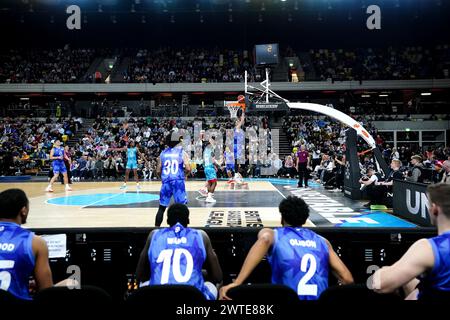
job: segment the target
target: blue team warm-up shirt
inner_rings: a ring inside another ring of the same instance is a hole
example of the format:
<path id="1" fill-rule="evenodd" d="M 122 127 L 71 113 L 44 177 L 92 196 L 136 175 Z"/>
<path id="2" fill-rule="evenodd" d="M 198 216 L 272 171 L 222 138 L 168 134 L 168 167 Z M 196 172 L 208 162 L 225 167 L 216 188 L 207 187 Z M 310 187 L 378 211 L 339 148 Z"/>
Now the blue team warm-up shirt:
<path id="1" fill-rule="evenodd" d="M 432 247 L 434 256 L 434 266 L 432 270 L 428 273 L 422 276 L 420 280 L 419 289 L 419 296 L 426 294 L 428 290 L 450 291 L 450 230 L 436 237 L 429 239 L 428 240 Z"/>
<path id="2" fill-rule="evenodd" d="M 275 229 L 275 240 L 267 258 L 272 268 L 272 283 L 285 285 L 292 288 L 296 292 L 301 300 L 317 300 L 322 292 L 328 287 L 329 257 L 329 250 L 325 239 L 310 230 L 304 228 L 284 227 Z"/>
<path id="3" fill-rule="evenodd" d="M 173 196 L 176 203 L 180 203 L 187 204 L 187 198 L 185 186 L 184 166 L 183 157 L 183 151 L 182 147 L 177 147 L 173 148 L 169 148 L 163 151 L 160 156 L 162 171 L 161 175 L 162 183 L 160 194 L 160 205 L 167 206 L 169 205 L 171 197 Z"/>
<path id="4" fill-rule="evenodd" d="M 32 241 L 34 233 L 25 229 L 14 223 L 4 222 L 0 222 L 0 289 L 8 292 L 21 299 L 30 300 L 29 291 L 29 278 L 33 273 L 35 265 L 35 258 L 32 251 Z"/>
<path id="5" fill-rule="evenodd" d="M 58 160 L 53 160 L 52 164 L 53 172 L 56 173 L 63 173 L 67 172 L 67 170 L 64 163 L 64 160 L 56 159 Z M 53 149 L 53 156 L 55 157 L 59 157 L 64 156 L 64 149 L 60 147 L 59 148 L 55 147 Z"/>
<path id="6" fill-rule="evenodd" d="M 148 253 L 151 270 L 149 285 L 172 284 L 180 284 L 193 286 L 200 290 L 209 300 L 216 299 L 205 286 L 202 271 L 202 267 L 206 259 L 206 252 L 202 236 L 199 230 L 188 228 L 178 223 L 170 228 L 165 228 L 157 230 L 153 235 Z"/>

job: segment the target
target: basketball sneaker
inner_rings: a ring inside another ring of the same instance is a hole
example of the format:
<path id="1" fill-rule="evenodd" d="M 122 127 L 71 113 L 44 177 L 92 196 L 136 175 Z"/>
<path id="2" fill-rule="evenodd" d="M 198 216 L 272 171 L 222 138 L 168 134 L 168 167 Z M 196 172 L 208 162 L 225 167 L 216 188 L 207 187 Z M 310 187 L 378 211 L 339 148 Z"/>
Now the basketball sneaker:
<path id="1" fill-rule="evenodd" d="M 68 185 L 65 186 L 65 191 L 72 191 L 72 188 Z"/>
<path id="2" fill-rule="evenodd" d="M 205 202 L 214 203 L 217 201 L 211 196 L 213 195 L 208 195 L 206 199 L 205 198 Z"/>
<path id="3" fill-rule="evenodd" d="M 53 192 L 53 190 L 51 186 L 50 185 L 44 190 L 47 192 Z"/>
<path id="4" fill-rule="evenodd" d="M 125 182 L 124 184 L 119 188 L 123 190 L 127 188 L 127 186 Z"/>
<path id="5" fill-rule="evenodd" d="M 197 191 L 201 194 L 200 195 L 204 196 L 208 196 L 208 192 L 206 188 L 202 188 Z"/>
<path id="6" fill-rule="evenodd" d="M 137 190 L 141 190 L 141 186 L 138 184 L 137 183 L 136 188 Z"/>

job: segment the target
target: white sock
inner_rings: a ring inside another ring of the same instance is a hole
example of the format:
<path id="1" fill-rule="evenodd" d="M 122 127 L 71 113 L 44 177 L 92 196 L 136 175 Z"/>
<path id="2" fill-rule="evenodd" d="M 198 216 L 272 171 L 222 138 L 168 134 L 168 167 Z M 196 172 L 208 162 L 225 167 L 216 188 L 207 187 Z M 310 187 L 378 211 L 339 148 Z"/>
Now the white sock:
<path id="1" fill-rule="evenodd" d="M 65 187 L 68 188 L 70 187 L 69 184 L 66 184 Z"/>

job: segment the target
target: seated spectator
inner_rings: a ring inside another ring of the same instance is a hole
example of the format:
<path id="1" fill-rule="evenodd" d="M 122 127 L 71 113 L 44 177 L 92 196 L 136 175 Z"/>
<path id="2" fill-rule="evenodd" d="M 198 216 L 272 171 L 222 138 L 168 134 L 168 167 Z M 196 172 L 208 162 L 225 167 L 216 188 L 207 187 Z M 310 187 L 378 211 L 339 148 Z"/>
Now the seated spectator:
<path id="1" fill-rule="evenodd" d="M 112 177 L 115 179 L 117 179 L 117 167 L 115 159 L 111 156 L 113 155 L 109 155 L 107 159 L 104 163 L 104 168 L 105 176 L 108 180 L 109 181 Z"/>
<path id="2" fill-rule="evenodd" d="M 72 177 L 74 181 L 79 181 L 79 172 L 78 167 L 79 169 L 79 164 L 77 160 L 73 160 L 75 161 L 72 161 L 70 170 L 71 174 Z"/>
<path id="3" fill-rule="evenodd" d="M 285 159 L 282 170 L 282 175 L 284 175 L 291 178 L 295 176 L 297 172 L 294 166 L 294 161 L 291 155 L 289 155 L 285 157 Z"/>
<path id="4" fill-rule="evenodd" d="M 345 172 L 346 159 L 345 155 L 337 155 L 335 158 L 335 164 L 336 168 L 335 177 L 335 191 L 343 191 L 344 186 Z"/>
<path id="5" fill-rule="evenodd" d="M 283 227 L 274 229 L 264 228 L 258 234 L 258 239 L 249 251 L 239 274 L 233 283 L 221 288 L 220 293 L 221 299 L 229 300 L 227 293 L 229 289 L 243 284 L 248 277 L 267 254 L 272 270 L 272 283 L 286 285 L 295 290 L 301 300 L 317 300 L 320 295 L 328 286 L 330 270 L 343 284 L 349 284 L 353 282 L 353 278 L 350 272 L 335 252 L 329 242 L 309 229 L 303 228 L 309 216 L 309 209 L 306 203 L 300 198 L 290 196 L 286 199 L 282 200 L 279 206 Z M 308 281 L 310 287 L 306 289 L 300 285 L 305 276 L 310 273 L 311 265 L 318 266 Z M 301 268 L 298 266 L 306 266 Z"/>
<path id="6" fill-rule="evenodd" d="M 88 178 L 94 179 L 95 177 L 95 166 L 96 160 L 92 157 L 88 157 L 88 160 L 86 164 L 85 179 L 89 179 Z"/>
<path id="7" fill-rule="evenodd" d="M 443 176 L 441 182 L 443 183 L 450 184 L 450 160 L 445 160 L 442 165 L 442 169 L 444 170 Z"/>
<path id="8" fill-rule="evenodd" d="M 332 176 L 333 169 L 335 168 L 334 163 L 330 157 L 329 155 L 325 154 L 322 156 L 322 160 L 319 166 L 315 168 L 316 174 L 316 176 L 320 177 L 317 182 L 326 183 Z"/>
<path id="9" fill-rule="evenodd" d="M 383 293 L 387 293 L 395 291 L 396 289 L 403 288 L 407 299 L 421 299 L 432 293 L 441 291 L 450 292 L 450 185 L 440 183 L 427 186 L 427 190 L 429 197 L 430 205 L 429 212 L 432 223 L 437 227 L 438 236 L 428 239 L 422 239 L 415 242 L 402 257 L 401 259 L 391 266 L 381 268 L 372 277 L 372 286 L 375 291 Z"/>
<path id="10" fill-rule="evenodd" d="M 423 183 L 424 181 L 424 175 L 423 173 L 424 167 L 422 163 L 422 157 L 419 155 L 413 155 L 411 158 L 412 169 L 408 172 L 408 176 L 406 177 L 406 181 Z"/>
<path id="11" fill-rule="evenodd" d="M 95 164 L 93 171 L 93 177 L 94 179 L 103 178 L 104 174 L 103 167 L 104 169 L 104 162 L 100 156 L 98 156 L 96 161 Z"/>
<path id="12" fill-rule="evenodd" d="M 392 191 L 393 187 L 394 179 L 399 180 L 403 180 L 403 175 L 400 171 L 401 163 L 399 159 L 392 159 L 390 166 L 391 169 L 387 178 L 383 181 L 376 181 L 375 184 L 367 193 L 370 200 L 370 203 L 375 204 L 384 204 L 388 206 L 392 206 Z"/>
<path id="13" fill-rule="evenodd" d="M 373 188 L 378 180 L 378 178 L 376 174 L 375 173 L 375 169 L 373 168 L 369 168 L 367 174 L 360 179 L 359 182 L 361 185 L 361 190 L 368 195 L 373 192 Z M 376 204 L 371 201 L 364 205 L 364 207 L 369 207 Z"/>
<path id="14" fill-rule="evenodd" d="M 78 159 L 78 164 L 77 173 L 78 181 L 82 180 L 80 179 L 84 179 L 89 175 L 87 174 L 89 169 L 87 166 L 87 156 L 83 156 Z"/>
<path id="15" fill-rule="evenodd" d="M 282 165 L 283 165 L 281 160 L 277 154 L 272 154 L 272 156 L 270 160 L 271 167 L 273 171 L 276 175 L 279 175 L 279 171 L 282 169 Z"/>
<path id="16" fill-rule="evenodd" d="M 188 227 L 189 221 L 189 210 L 185 204 L 173 204 L 168 209 L 167 218 L 168 228 L 156 229 L 151 232 L 143 249 L 139 261 L 137 269 L 137 281 L 142 285 L 180 284 L 191 285 L 200 290 L 208 300 L 213 300 L 217 299 L 217 288 L 213 283 L 204 281 L 202 270 L 203 266 L 205 267 L 208 279 L 217 284 L 222 283 L 222 271 L 208 236 L 204 231 L 192 229 Z"/>

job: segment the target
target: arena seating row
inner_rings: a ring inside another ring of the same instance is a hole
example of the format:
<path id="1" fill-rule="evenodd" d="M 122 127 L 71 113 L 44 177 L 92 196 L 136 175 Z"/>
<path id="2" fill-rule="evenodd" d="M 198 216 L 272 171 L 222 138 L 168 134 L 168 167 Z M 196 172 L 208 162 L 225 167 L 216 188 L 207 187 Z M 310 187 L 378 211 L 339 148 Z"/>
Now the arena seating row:
<path id="1" fill-rule="evenodd" d="M 302 68 L 307 73 L 306 78 L 313 80 L 363 80 L 449 78 L 449 45 L 441 45 L 434 47 L 405 47 L 377 49 L 363 48 L 354 50 L 332 49 L 322 49 L 299 53 L 300 56 L 308 56 L 312 65 L 301 59 Z M 128 68 L 122 69 L 115 81 L 126 82 L 163 83 L 198 82 L 242 82 L 244 70 L 248 70 L 252 81 L 261 81 L 261 76 L 247 51 L 243 50 L 222 50 L 201 48 L 185 50 L 171 48 L 154 50 L 141 49 L 133 56 L 117 55 L 118 59 L 130 58 Z M 0 52 L 0 83 L 64 83 L 104 81 L 106 77 L 90 75 L 84 78 L 86 72 L 96 58 L 113 55 L 113 49 L 77 49 L 65 47 L 57 49 L 9 50 Z M 292 49 L 289 55 L 298 56 Z"/>

